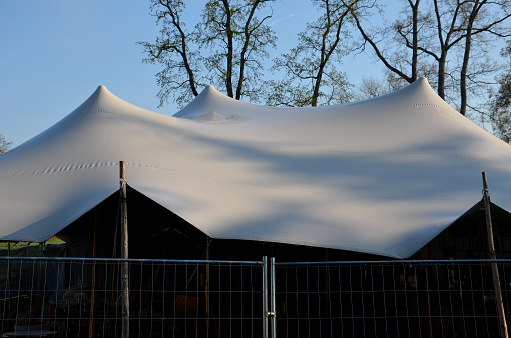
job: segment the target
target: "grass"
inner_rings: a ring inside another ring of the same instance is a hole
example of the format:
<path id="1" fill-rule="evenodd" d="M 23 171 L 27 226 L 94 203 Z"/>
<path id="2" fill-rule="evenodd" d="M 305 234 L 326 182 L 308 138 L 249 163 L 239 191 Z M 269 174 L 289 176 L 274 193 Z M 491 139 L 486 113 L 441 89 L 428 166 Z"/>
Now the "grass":
<path id="1" fill-rule="evenodd" d="M 17 249 L 28 246 L 28 245 L 32 246 L 36 246 L 40 244 L 39 243 L 29 242 L 10 242 L 10 246 L 11 250 Z M 48 245 L 53 245 L 64 244 L 65 242 L 59 238 L 55 236 L 54 236 L 49 239 L 49 240 L 44 243 Z M 8 249 L 9 242 L 0 242 L 0 250 L 4 249 Z"/>

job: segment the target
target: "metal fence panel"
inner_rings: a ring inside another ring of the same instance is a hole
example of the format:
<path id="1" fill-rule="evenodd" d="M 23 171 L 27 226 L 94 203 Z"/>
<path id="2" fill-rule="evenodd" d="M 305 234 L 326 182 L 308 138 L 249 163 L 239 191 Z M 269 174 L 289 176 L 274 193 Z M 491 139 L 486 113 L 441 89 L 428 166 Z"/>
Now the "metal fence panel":
<path id="1" fill-rule="evenodd" d="M 492 262 L 497 262 L 500 272 L 505 311 L 509 316 L 510 282 L 509 268 L 511 261 L 505 260 L 493 261 L 467 260 L 463 261 L 407 261 L 288 263 L 276 263 L 277 336 L 282 337 L 471 337 L 496 337 L 500 335 L 495 301 L 491 267 Z"/>
<path id="2" fill-rule="evenodd" d="M 285 337 L 499 337 L 499 326 L 494 294 L 491 265 L 496 262 L 499 268 L 505 313 L 509 315 L 511 279 L 509 274 L 510 260 L 331 262 L 302 263 L 258 262 L 152 260 L 120 260 L 104 259 L 0 257 L 0 305 L 2 312 L 1 335 L 15 331 L 54 332 L 56 337 L 116 337 L 120 335 L 122 319 L 119 268 L 124 261 L 129 263 L 130 334 L 134 337 L 263 337 L 267 335 Z"/>
<path id="3" fill-rule="evenodd" d="M 0 257 L 0 306 L 2 310 L 2 324 L 0 336 L 12 331 L 20 333 L 27 331 L 55 333 L 59 337 L 120 337 L 122 322 L 120 268 L 122 263 L 129 262 L 130 335 L 137 337 L 262 337 L 264 316 L 263 305 L 263 262 L 187 261 L 165 260 L 126 260 L 59 258 L 14 258 Z"/>

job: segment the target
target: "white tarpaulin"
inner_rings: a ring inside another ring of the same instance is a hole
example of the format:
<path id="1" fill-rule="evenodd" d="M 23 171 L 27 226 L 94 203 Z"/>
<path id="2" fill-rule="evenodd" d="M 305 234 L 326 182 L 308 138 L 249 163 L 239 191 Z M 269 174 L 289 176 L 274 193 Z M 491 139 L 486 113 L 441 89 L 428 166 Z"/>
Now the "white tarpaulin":
<path id="1" fill-rule="evenodd" d="M 173 117 L 158 114 L 132 105 L 116 97 L 102 86 L 78 108 L 51 128 L 0 157 L 0 240 L 45 241 L 116 191 L 119 186 L 119 160 L 126 160 L 126 178 L 130 186 L 176 214 L 213 238 L 258 240 L 334 248 L 404 258 L 413 254 L 482 198 L 481 171 L 487 172 L 493 202 L 505 208 L 511 206 L 511 147 L 462 116 L 436 95 L 424 78 L 396 92 L 374 99 L 352 104 L 311 108 L 276 108 L 253 105 L 231 99 L 209 87 Z"/>

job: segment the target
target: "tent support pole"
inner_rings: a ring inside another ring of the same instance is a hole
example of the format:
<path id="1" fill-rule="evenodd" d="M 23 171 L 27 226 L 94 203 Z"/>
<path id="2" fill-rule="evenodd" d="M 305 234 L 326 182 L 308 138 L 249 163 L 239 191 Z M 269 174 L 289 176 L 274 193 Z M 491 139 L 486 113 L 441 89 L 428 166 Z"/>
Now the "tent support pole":
<path id="1" fill-rule="evenodd" d="M 428 304 L 427 302 L 428 314 L 428 326 L 429 338 L 433 338 L 432 325 L 432 320 L 431 322 L 432 317 L 431 310 L 431 298 L 430 291 L 431 289 L 430 284 L 431 286 L 430 277 L 431 271 L 430 267 L 427 263 L 425 267 L 426 271 L 426 280 L 427 294 L 427 298 Z M 426 260 L 430 260 L 431 258 L 431 242 L 427 242 L 429 243 L 426 246 Z"/>
<path id="2" fill-rule="evenodd" d="M 37 289 L 40 290 L 41 290 L 41 285 L 42 265 L 42 261 L 43 260 L 39 259 L 38 268 L 38 276 Z M 38 244 L 39 258 L 43 257 L 43 247 L 44 243 L 40 242 Z M 41 309 L 41 318 L 45 317 L 44 316 L 44 306 L 42 306 Z M 40 296 L 44 296 L 44 292 L 42 295 L 37 295 Z M 40 292 L 39 290 L 38 294 Z"/>
<path id="3" fill-rule="evenodd" d="M 125 162 L 120 160 L 120 173 L 121 195 L 120 204 L 121 202 L 121 259 L 128 259 L 128 236 L 127 213 L 126 192 L 125 169 Z M 128 262 L 126 261 L 121 263 L 121 281 L 122 303 L 122 338 L 126 338 L 129 337 L 129 289 Z"/>
<path id="4" fill-rule="evenodd" d="M 209 293 L 208 295 L 209 289 L 209 270 L 210 250 L 210 237 L 206 235 L 207 243 L 206 241 L 207 246 L 206 251 L 206 262 L 207 260 L 206 266 L 205 287 L 205 292 L 206 320 L 207 326 L 208 328 L 209 320 Z"/>
<path id="5" fill-rule="evenodd" d="M 94 319 L 95 305 L 95 297 L 96 275 L 96 261 L 93 261 L 92 270 L 92 275 L 91 296 L 90 305 L 89 334 L 89 338 L 95 337 L 95 323 Z M 93 246 L 93 251 L 92 255 L 95 259 L 97 256 L 97 248 L 98 242 L 97 244 L 98 239 L 97 234 L 97 206 L 94 210 L 94 223 Z"/>
<path id="6" fill-rule="evenodd" d="M 9 314 L 11 311 L 11 264 L 10 259 L 9 260 L 8 258 L 7 270 L 7 274 L 8 294 L 8 298 L 9 298 L 8 302 Z M 12 242 L 8 241 L 8 257 L 10 258 L 11 254 L 11 243 Z"/>
<path id="7" fill-rule="evenodd" d="M 507 338 L 508 336 L 507 326 L 504 309 L 502 298 L 502 294 L 499 275 L 497 262 L 493 262 L 492 267 L 493 279 L 495 295 L 499 321 L 500 333 L 501 338 Z M 491 260 L 496 260 L 496 255 L 494 245 L 491 217 L 490 208 L 490 202 L 488 184 L 487 186 L 486 172 L 482 172 L 483 186 L 483 197 L 485 208 L 485 212 L 487 228 L 487 236 L 489 248 L 489 254 Z"/>
<path id="8" fill-rule="evenodd" d="M 329 308 L 330 310 L 329 302 L 330 304 L 329 296 L 330 292 L 329 283 L 329 264 L 328 266 L 329 258 L 329 250 L 327 247 L 325 250 L 325 262 L 327 263 L 325 266 L 325 291 L 326 289 L 325 298 L 325 309 L 327 316 L 330 316 L 330 313 Z"/>

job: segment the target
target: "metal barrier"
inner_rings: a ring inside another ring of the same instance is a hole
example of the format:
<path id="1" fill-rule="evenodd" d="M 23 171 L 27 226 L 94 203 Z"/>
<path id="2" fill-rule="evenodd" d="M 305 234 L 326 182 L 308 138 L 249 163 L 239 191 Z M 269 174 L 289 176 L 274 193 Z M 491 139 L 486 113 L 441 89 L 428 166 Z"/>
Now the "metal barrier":
<path id="1" fill-rule="evenodd" d="M 61 337 L 120 337 L 122 324 L 120 266 L 127 262 L 129 266 L 129 318 L 130 336 L 138 337 L 262 337 L 265 318 L 263 306 L 263 295 L 266 291 L 263 278 L 264 262 L 148 260 L 128 260 L 61 258 L 14 258 L 0 257 L 0 305 L 3 314 L 0 336 L 26 333 L 29 329 L 31 334 L 45 334 Z"/>
<path id="2" fill-rule="evenodd" d="M 129 324 L 131 337 L 377 337 L 499 337 L 499 324 L 492 278 L 492 264 L 497 264 L 499 268 L 505 313 L 509 315 L 510 288 L 509 268 L 511 260 L 403 261 L 286 263 L 269 260 L 245 262 L 226 261 L 134 260 L 0 257 L 0 306 L 2 310 L 1 336 L 28 331 L 60 337 L 120 337 L 122 314 L 119 268 L 123 262 L 129 265 Z"/>
<path id="3" fill-rule="evenodd" d="M 511 279 L 509 274 L 510 260 L 476 260 L 438 261 L 429 261 L 326 262 L 310 263 L 276 263 L 276 287 L 277 337 L 482 337 L 500 337 L 491 265 L 496 263 L 499 268 L 505 313 L 509 316 L 510 286 Z"/>

